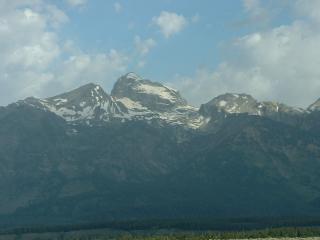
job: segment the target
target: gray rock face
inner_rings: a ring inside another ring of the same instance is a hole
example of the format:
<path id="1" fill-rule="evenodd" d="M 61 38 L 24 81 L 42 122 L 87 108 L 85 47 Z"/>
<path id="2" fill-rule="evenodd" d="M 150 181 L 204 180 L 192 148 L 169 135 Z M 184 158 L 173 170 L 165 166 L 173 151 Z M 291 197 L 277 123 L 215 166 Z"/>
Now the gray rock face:
<path id="1" fill-rule="evenodd" d="M 112 97 L 117 101 L 118 105 L 125 109 L 125 115 L 126 119 L 131 119 L 149 121 L 154 121 L 174 125 L 178 125 L 190 128 L 197 128 L 203 124 L 202 118 L 198 112 L 198 109 L 187 104 L 186 100 L 182 98 L 178 91 L 165 86 L 159 83 L 144 79 L 133 73 L 128 73 L 117 80 L 111 93 Z"/>
<path id="2" fill-rule="evenodd" d="M 206 117 L 211 117 L 216 119 L 220 117 L 225 117 L 229 115 L 238 114 L 245 114 L 266 117 L 270 118 L 274 120 L 289 122 L 295 118 L 306 114 L 306 110 L 298 108 L 291 107 L 281 103 L 268 101 L 260 102 L 255 99 L 251 96 L 247 94 L 226 93 L 215 98 L 205 104 L 201 105 L 200 110 L 200 114 Z"/>
<path id="3" fill-rule="evenodd" d="M 68 121 L 73 122 L 78 121 L 109 120 L 114 117 L 122 115 L 122 111 L 113 98 L 104 91 L 101 86 L 91 83 L 90 83 L 76 89 L 66 93 L 45 99 L 28 98 L 19 103 L 24 103 L 38 107 L 52 112 Z"/>
<path id="4" fill-rule="evenodd" d="M 320 109 L 320 97 L 319 99 L 309 106 L 308 109 L 310 111 L 319 111 Z"/>
<path id="5" fill-rule="evenodd" d="M 123 122 L 133 120 L 142 120 L 150 123 L 154 122 L 164 124 L 184 126 L 188 128 L 197 128 L 202 125 L 202 118 L 198 112 L 198 109 L 187 104 L 186 100 L 181 97 L 178 91 L 167 87 L 159 83 L 144 79 L 133 73 L 128 73 L 120 78 L 115 84 L 110 96 L 103 90 L 101 86 L 90 83 L 66 93 L 45 99 L 28 98 L 16 104 L 26 104 L 43 110 L 52 112 L 61 117 L 70 123 L 84 123 L 90 125 L 103 125 L 111 121 Z"/>
<path id="6" fill-rule="evenodd" d="M 207 103 L 202 105 L 200 109 L 201 114 L 205 116 L 210 116 L 219 113 L 232 114 L 247 113 L 253 115 L 261 115 L 261 104 L 255 99 L 251 96 L 246 94 L 241 94 L 227 93 L 214 98 Z"/>
<path id="7" fill-rule="evenodd" d="M 143 79 L 137 75 L 133 73 L 129 73 L 119 78 L 119 79 L 115 84 L 113 89 L 111 95 L 117 99 L 128 98 L 135 102 L 139 102 L 142 106 L 147 108 L 152 111 L 156 111 L 163 112 L 171 110 L 174 108 L 187 105 L 186 100 L 181 97 L 178 91 L 175 90 L 158 83 L 145 79 Z"/>

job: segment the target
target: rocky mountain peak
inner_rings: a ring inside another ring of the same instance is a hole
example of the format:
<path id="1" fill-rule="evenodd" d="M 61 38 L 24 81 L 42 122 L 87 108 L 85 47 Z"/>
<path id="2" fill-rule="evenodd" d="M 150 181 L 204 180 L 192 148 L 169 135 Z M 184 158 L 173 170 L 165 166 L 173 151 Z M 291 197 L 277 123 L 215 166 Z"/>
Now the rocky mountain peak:
<path id="1" fill-rule="evenodd" d="M 70 122 L 81 121 L 102 120 L 106 120 L 117 115 L 121 115 L 121 111 L 119 107 L 110 95 L 105 92 L 102 87 L 96 84 L 89 83 L 71 91 L 58 95 L 44 99 L 39 99 L 29 98 L 24 101 L 28 104 L 39 107 L 52 112 Z"/>
<path id="2" fill-rule="evenodd" d="M 248 94 L 228 93 L 217 96 L 207 103 L 201 105 L 200 109 L 191 106 L 187 104 L 186 100 L 182 98 L 179 92 L 160 83 L 143 78 L 131 72 L 124 75 L 117 80 L 110 95 L 105 92 L 101 86 L 91 83 L 87 84 L 69 92 L 45 99 L 29 98 L 18 102 L 18 104 L 27 104 L 34 107 L 50 111 L 70 122 L 77 122 L 82 121 L 87 124 L 103 124 L 111 120 L 114 120 L 123 122 L 131 120 L 141 120 L 149 122 L 163 123 L 173 125 L 182 125 L 191 128 L 201 128 L 205 126 L 210 122 L 217 123 L 232 114 L 241 114 L 256 115 L 288 123 L 300 121 L 300 117 L 308 111 L 302 109 L 291 107 L 281 103 L 268 101 L 262 102 L 258 101 Z M 309 107 L 310 110 L 320 109 L 320 100 Z"/>
<path id="3" fill-rule="evenodd" d="M 96 84 L 90 83 L 89 83 L 69 92 L 65 93 L 52 97 L 48 98 L 44 100 L 53 104 L 58 108 L 65 107 L 77 107 L 92 106 L 97 105 L 97 104 L 106 102 L 111 101 L 111 97 L 104 91 L 102 87 Z"/>
<path id="4" fill-rule="evenodd" d="M 250 95 L 246 94 L 229 93 L 225 93 L 227 94 L 220 95 L 212 99 L 212 100 L 205 104 L 201 105 L 201 106 L 200 110 L 203 115 L 212 115 L 212 113 L 220 113 L 235 114 L 246 113 L 254 115 L 259 115 L 261 114 L 260 109 L 262 106 L 259 102 Z"/>
<path id="5" fill-rule="evenodd" d="M 304 109 L 292 107 L 286 105 L 278 102 L 268 101 L 260 102 L 255 99 L 250 95 L 244 94 L 226 93 L 215 98 L 205 104 L 201 105 L 199 112 L 204 117 L 212 119 L 215 121 L 220 120 L 224 118 L 228 115 L 237 114 L 244 114 L 260 116 L 269 118 L 277 121 L 284 122 L 290 124 L 294 124 L 299 121 L 301 116 L 306 112 Z"/>
<path id="6" fill-rule="evenodd" d="M 128 99 L 152 111 L 157 111 L 161 112 L 169 110 L 179 106 L 183 106 L 187 104 L 186 100 L 182 98 L 178 91 L 175 90 L 157 82 L 149 81 L 151 80 L 141 78 L 137 74 L 133 73 L 128 73 L 118 79 L 113 88 L 111 94 L 113 97 L 120 100 L 124 98 Z"/>
<path id="7" fill-rule="evenodd" d="M 135 81 L 142 80 L 142 78 L 137 74 L 133 72 L 130 72 L 122 76 L 123 80 L 124 79 Z"/>

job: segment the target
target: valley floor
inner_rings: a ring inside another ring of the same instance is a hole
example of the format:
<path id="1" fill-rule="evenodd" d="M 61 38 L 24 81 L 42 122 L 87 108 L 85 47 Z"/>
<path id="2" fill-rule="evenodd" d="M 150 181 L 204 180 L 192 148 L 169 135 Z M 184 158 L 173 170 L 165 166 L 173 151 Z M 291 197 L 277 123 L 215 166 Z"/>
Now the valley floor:
<path id="1" fill-rule="evenodd" d="M 0 236 L 0 240 L 219 240 L 215 238 L 212 238 L 208 235 L 180 235 L 172 236 L 168 235 L 150 236 L 132 236 L 128 235 L 114 236 L 105 236 L 98 234 L 99 235 L 93 234 L 94 235 L 88 234 L 77 234 L 73 235 L 73 234 L 49 233 L 42 233 L 40 234 L 34 234 L 12 235 L 6 235 Z M 279 238 L 246 238 L 240 240 L 300 240 L 320 240 L 320 237 L 306 237 L 308 238 L 300 237 L 294 237 L 290 238 L 286 237 Z M 231 240 L 238 240 L 236 239 L 228 239 Z"/>
<path id="2" fill-rule="evenodd" d="M 238 239 L 245 240 L 249 239 L 252 240 L 297 240 L 301 239 L 306 240 L 320 240 L 320 233 L 318 227 L 310 227 L 306 228 L 279 228 L 258 230 L 222 232 L 212 231 L 205 232 L 195 231 L 167 230 L 166 229 L 135 231 L 130 231 L 106 229 L 78 230 L 76 231 L 62 232 L 22 233 L 0 234 L 0 240 L 221 240 L 234 240 Z"/>

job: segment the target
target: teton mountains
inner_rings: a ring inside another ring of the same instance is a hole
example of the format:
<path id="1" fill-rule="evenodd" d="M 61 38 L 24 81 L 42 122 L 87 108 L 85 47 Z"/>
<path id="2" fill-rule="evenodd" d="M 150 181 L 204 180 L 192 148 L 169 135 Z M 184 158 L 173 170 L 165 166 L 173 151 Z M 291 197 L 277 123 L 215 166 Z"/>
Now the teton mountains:
<path id="1" fill-rule="evenodd" d="M 259 102 L 249 95 L 230 93 L 221 95 L 202 105 L 199 109 L 189 105 L 179 92 L 163 85 L 140 77 L 132 72 L 119 78 L 109 95 L 99 85 L 88 84 L 67 93 L 45 99 L 29 98 L 0 108 L 0 220 L 2 224 L 46 223 L 73 223 L 110 220 L 159 218 L 225 217 L 315 215 L 320 214 L 320 99 L 307 109 L 294 108 L 277 102 Z"/>

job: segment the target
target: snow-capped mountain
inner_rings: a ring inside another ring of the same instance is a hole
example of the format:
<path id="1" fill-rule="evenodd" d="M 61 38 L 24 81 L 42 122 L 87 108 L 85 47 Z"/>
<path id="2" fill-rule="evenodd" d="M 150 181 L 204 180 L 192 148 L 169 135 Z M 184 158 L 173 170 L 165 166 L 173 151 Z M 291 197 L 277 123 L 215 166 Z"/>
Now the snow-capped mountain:
<path id="1" fill-rule="evenodd" d="M 120 78 L 115 84 L 113 89 L 111 95 L 120 101 L 127 103 L 129 109 L 136 108 L 137 105 L 128 104 L 127 98 L 138 104 L 141 110 L 141 106 L 148 109 L 151 111 L 162 112 L 166 112 L 173 109 L 178 107 L 182 107 L 187 105 L 187 101 L 180 96 L 179 92 L 173 89 L 163 85 L 159 83 L 144 79 L 134 73 L 128 73 Z"/>
<path id="2" fill-rule="evenodd" d="M 267 117 L 276 114 L 287 114 L 298 115 L 306 112 L 304 109 L 291 107 L 281 103 L 268 101 L 260 102 L 255 99 L 250 95 L 246 94 L 227 93 L 222 95 L 221 95 L 214 98 L 206 104 L 201 105 L 200 113 L 205 116 L 210 116 L 218 114 L 230 115 L 231 114 L 241 114 L 245 113 L 250 115 L 265 116 Z"/>
<path id="3" fill-rule="evenodd" d="M 312 105 L 308 111 L 275 102 L 261 102 L 246 94 L 228 93 L 217 97 L 197 108 L 190 106 L 178 92 L 161 84 L 147 80 L 133 73 L 129 73 L 119 78 L 110 94 L 106 93 L 100 85 L 88 84 L 69 92 L 45 99 L 29 98 L 0 108 L 0 224 L 5 225 L 15 219 L 38 225 L 43 221 L 60 223 L 64 221 L 68 223 L 77 220 L 82 224 L 85 219 L 104 219 L 109 221 L 128 219 L 162 219 L 170 217 L 216 217 L 218 212 L 224 218 L 236 213 L 240 216 L 267 216 L 272 213 L 282 216 L 297 214 L 308 216 L 320 213 L 320 175 L 320 110 L 320 100 Z"/>
<path id="4" fill-rule="evenodd" d="M 115 84 L 111 94 L 117 102 L 119 106 L 122 106 L 122 109 L 126 109 L 125 113 L 127 118 L 130 119 L 159 120 L 171 124 L 183 125 L 192 128 L 199 128 L 202 124 L 202 118 L 198 113 L 198 109 L 192 106 L 188 105 L 186 100 L 182 98 L 178 91 L 163 85 L 159 83 L 144 79 L 134 73 L 129 73 L 117 79 L 119 80 Z"/>
<path id="5" fill-rule="evenodd" d="M 198 109 L 187 104 L 187 101 L 180 96 L 179 92 L 171 88 L 165 86 L 159 83 L 144 79 L 133 73 L 128 73 L 118 79 L 114 86 L 110 95 L 105 92 L 101 86 L 91 83 L 85 85 L 66 93 L 45 99 L 41 99 L 30 97 L 16 104 L 25 104 L 51 112 L 61 117 L 70 123 L 76 123 L 83 122 L 90 125 L 95 124 L 103 124 L 104 122 L 117 121 L 144 120 L 150 122 L 156 121 L 161 123 L 177 125 L 181 125 L 190 128 L 197 128 L 201 126 L 203 122 L 203 118 L 198 114 Z"/>
<path id="6" fill-rule="evenodd" d="M 245 114 L 271 118 L 274 120 L 290 122 L 292 119 L 314 110 L 320 109 L 320 101 L 316 102 L 309 107 L 309 111 L 299 108 L 294 108 L 278 102 L 259 102 L 249 94 L 227 93 L 216 97 L 207 103 L 201 105 L 199 109 L 188 104 L 178 91 L 164 85 L 141 77 L 136 74 L 131 72 L 120 77 L 115 83 L 110 95 L 105 92 L 101 86 L 91 83 L 66 93 L 45 99 L 39 99 L 31 97 L 17 103 L 30 105 L 56 114 L 70 123 L 77 123 L 81 122 L 89 125 L 96 124 L 100 125 L 112 121 L 118 121 L 122 122 L 134 120 L 138 121 L 142 120 L 151 123 L 155 122 L 163 124 L 176 125 L 182 126 L 187 128 L 196 129 L 204 127 L 210 122 L 216 122 L 230 115 L 239 114 Z"/>
<path id="7" fill-rule="evenodd" d="M 122 111 L 113 98 L 104 91 L 101 86 L 91 83 L 90 83 L 76 89 L 66 93 L 52 97 L 44 99 L 28 98 L 21 102 L 22 103 L 35 106 L 54 113 L 69 122 L 76 122 L 83 121 L 87 122 L 92 121 L 98 121 L 100 120 L 107 121 L 111 119 L 122 115 Z"/>
<path id="8" fill-rule="evenodd" d="M 247 113 L 253 115 L 261 115 L 261 110 L 262 106 L 258 102 L 258 101 L 251 96 L 246 94 L 239 94 L 227 93 L 222 95 L 221 95 L 212 99 L 212 100 L 207 103 L 202 105 L 201 108 L 201 113 L 206 116 L 218 113 L 232 114 Z"/>

